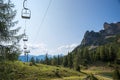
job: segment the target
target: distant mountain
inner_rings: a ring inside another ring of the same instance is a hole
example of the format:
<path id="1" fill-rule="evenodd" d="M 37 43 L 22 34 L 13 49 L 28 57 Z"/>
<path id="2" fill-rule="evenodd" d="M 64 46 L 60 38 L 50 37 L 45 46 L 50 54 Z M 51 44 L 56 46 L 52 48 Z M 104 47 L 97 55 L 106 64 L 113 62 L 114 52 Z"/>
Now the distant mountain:
<path id="1" fill-rule="evenodd" d="M 110 23 L 110 24 L 105 22 L 103 26 L 104 28 L 104 29 L 99 31 L 99 32 L 90 31 L 86 31 L 86 32 L 82 41 L 80 45 L 79 44 L 80 47 L 87 46 L 97 46 L 109 43 L 111 42 L 107 39 L 116 37 L 116 35 L 120 34 L 120 22 L 114 23 Z"/>
<path id="2" fill-rule="evenodd" d="M 36 61 L 36 59 L 43 60 L 44 60 L 46 55 L 42 55 L 36 56 L 32 55 L 28 55 L 28 61 L 30 61 L 33 56 Z M 25 62 L 27 61 L 27 59 L 25 55 L 21 55 L 20 57 L 19 55 L 19 60 Z M 53 55 L 48 55 L 49 58 L 53 57 L 51 56 Z"/>

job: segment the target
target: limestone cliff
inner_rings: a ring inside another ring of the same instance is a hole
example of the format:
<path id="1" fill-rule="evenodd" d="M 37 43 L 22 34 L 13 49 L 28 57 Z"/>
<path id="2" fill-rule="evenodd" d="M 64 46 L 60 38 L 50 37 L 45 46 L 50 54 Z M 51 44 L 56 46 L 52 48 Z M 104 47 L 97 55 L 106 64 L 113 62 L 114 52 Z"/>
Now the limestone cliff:
<path id="1" fill-rule="evenodd" d="M 120 34 L 120 22 L 114 23 L 110 23 L 110 24 L 105 22 L 103 26 L 104 28 L 104 29 L 99 31 L 99 32 L 90 31 L 86 31 L 86 32 L 82 41 L 80 45 L 81 46 L 93 46 L 91 45 L 97 46 L 107 43 L 108 43 L 108 39 L 107 41 L 108 38 L 115 37 L 115 35 Z"/>

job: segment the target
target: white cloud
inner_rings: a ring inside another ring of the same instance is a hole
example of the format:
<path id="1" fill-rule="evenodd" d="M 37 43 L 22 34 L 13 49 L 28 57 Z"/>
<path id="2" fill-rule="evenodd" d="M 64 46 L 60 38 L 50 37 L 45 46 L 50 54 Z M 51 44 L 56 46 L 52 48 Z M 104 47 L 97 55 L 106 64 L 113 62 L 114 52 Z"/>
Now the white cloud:
<path id="1" fill-rule="evenodd" d="M 62 53 L 67 54 L 67 53 L 72 51 L 74 48 L 78 46 L 78 44 L 71 44 L 69 45 L 64 45 L 57 48 L 57 51 Z"/>
<path id="2" fill-rule="evenodd" d="M 58 48 L 52 49 L 48 49 L 48 46 L 46 44 L 42 43 L 36 44 L 29 43 L 27 44 L 29 51 L 30 49 L 30 55 L 40 55 L 48 53 L 48 54 L 53 55 L 64 54 L 65 55 L 69 52 L 70 52 L 77 46 L 79 45 L 77 44 L 63 45 L 56 47 Z"/>
<path id="3" fill-rule="evenodd" d="M 46 44 L 42 43 L 38 43 L 40 44 L 28 44 L 30 51 L 31 49 L 31 54 L 34 55 L 46 54 L 48 50 L 47 49 Z"/>
<path id="4" fill-rule="evenodd" d="M 46 54 L 48 50 L 47 51 L 46 44 L 42 43 L 36 44 L 29 43 L 27 45 L 29 51 L 30 49 L 30 55 L 37 55 Z"/>

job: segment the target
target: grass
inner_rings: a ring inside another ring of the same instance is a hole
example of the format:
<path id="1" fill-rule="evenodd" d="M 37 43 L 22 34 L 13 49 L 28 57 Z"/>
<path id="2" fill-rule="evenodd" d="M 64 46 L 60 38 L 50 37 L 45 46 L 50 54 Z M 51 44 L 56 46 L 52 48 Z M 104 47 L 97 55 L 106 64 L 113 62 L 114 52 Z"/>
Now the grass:
<path id="1" fill-rule="evenodd" d="M 89 67 L 89 69 L 85 70 L 83 70 L 81 71 L 88 74 L 92 74 L 91 73 L 95 75 L 93 76 L 95 76 L 100 80 L 112 80 L 112 74 L 113 70 L 110 68 L 106 66 L 93 66 Z"/>
<path id="2" fill-rule="evenodd" d="M 72 70 L 68 68 L 64 68 L 60 66 L 54 66 L 39 64 L 34 65 L 30 66 L 29 63 L 25 63 L 18 61 L 12 62 L 8 61 L 4 63 L 0 62 L 0 80 L 27 80 L 83 80 L 87 75 L 92 73 L 95 76 L 100 80 L 112 80 L 112 69 L 109 68 L 104 66 L 92 66 L 88 68 L 90 69 L 82 70 L 80 71 L 82 72 L 79 72 Z"/>
<path id="3" fill-rule="evenodd" d="M 67 69 L 69 68 L 58 67 L 46 65 L 41 64 L 37 64 L 32 66 L 29 66 L 29 63 L 25 63 L 18 61 L 12 62 L 8 61 L 4 63 L 0 63 L 0 74 L 3 76 L 0 76 L 1 78 L 0 80 L 2 79 L 5 80 L 48 80 L 61 79 L 68 80 L 69 77 L 72 78 L 71 76 L 76 76 L 78 78 L 79 76 L 83 76 L 85 75 L 79 72 L 77 72 L 73 70 Z M 10 76 L 8 78 L 4 77 L 6 76 Z"/>

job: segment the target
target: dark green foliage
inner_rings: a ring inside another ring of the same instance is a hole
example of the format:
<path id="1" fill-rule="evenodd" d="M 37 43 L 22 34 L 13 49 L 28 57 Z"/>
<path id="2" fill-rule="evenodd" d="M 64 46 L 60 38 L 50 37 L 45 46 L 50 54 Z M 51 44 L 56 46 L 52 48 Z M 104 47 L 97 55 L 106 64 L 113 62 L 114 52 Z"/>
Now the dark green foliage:
<path id="1" fill-rule="evenodd" d="M 114 61 L 115 60 L 117 55 L 115 50 L 111 45 L 109 48 L 109 61 Z"/>
<path id="2" fill-rule="evenodd" d="M 61 77 L 59 73 L 59 69 L 57 69 L 56 68 L 55 75 L 60 78 Z"/>
<path id="3" fill-rule="evenodd" d="M 2 53 L 2 58 L 5 60 L 11 60 L 13 61 L 17 59 L 19 54 L 21 53 L 20 49 L 18 48 L 20 48 L 19 44 L 18 44 L 20 40 L 22 37 L 22 35 L 18 35 L 18 31 L 20 30 L 20 27 L 16 28 L 14 27 L 17 23 L 17 21 L 14 21 L 15 16 L 16 14 L 16 10 L 14 10 L 14 4 L 9 0 L 8 1 L 10 2 L 8 3 L 7 4 L 5 0 L 0 0 L 1 4 L 5 5 L 4 7 L 0 7 L 0 56 Z"/>
<path id="4" fill-rule="evenodd" d="M 36 63 L 39 63 L 40 61 L 37 57 L 36 59 Z"/>
<path id="5" fill-rule="evenodd" d="M 91 74 L 87 76 L 86 80 L 99 80 L 92 74 Z"/>
<path id="6" fill-rule="evenodd" d="M 95 76 L 91 75 L 90 80 L 98 80 Z"/>
<path id="7" fill-rule="evenodd" d="M 80 71 L 81 67 L 80 69 L 80 65 L 84 66 L 84 67 L 88 68 L 88 65 L 92 63 L 94 63 L 98 61 L 104 62 L 107 63 L 113 63 L 120 58 L 120 56 L 117 56 L 120 51 L 119 49 L 120 45 L 116 43 L 111 43 L 109 44 L 104 45 L 100 46 L 99 46 L 94 49 L 89 50 L 89 47 L 75 48 L 72 52 L 68 53 L 68 55 L 61 57 L 59 56 L 55 57 L 55 55 L 52 59 L 48 59 L 48 62 L 50 62 L 50 64 L 55 65 L 55 66 L 59 64 L 59 65 L 63 65 L 65 67 L 73 68 L 74 70 L 79 71 Z M 112 67 L 110 66 L 112 65 L 108 64 L 109 67 Z"/>
<path id="8" fill-rule="evenodd" d="M 113 80 L 120 80 L 120 73 L 118 69 L 115 69 L 113 73 Z"/>
<path id="9" fill-rule="evenodd" d="M 30 61 L 32 66 L 32 64 L 35 65 L 35 61 L 36 62 L 34 58 L 33 56 Z"/>
<path id="10" fill-rule="evenodd" d="M 68 61 L 67 56 L 64 56 L 63 61 L 63 66 L 66 67 L 68 66 Z"/>
<path id="11" fill-rule="evenodd" d="M 80 66 L 77 66 L 76 69 L 76 71 L 80 72 Z"/>
<path id="12" fill-rule="evenodd" d="M 73 65 L 74 63 L 74 68 L 75 70 L 80 72 L 80 65 L 79 67 L 80 64 L 79 63 L 80 59 L 78 55 L 77 54 L 74 58 L 74 62 Z"/>
<path id="13" fill-rule="evenodd" d="M 48 54 L 46 54 L 45 59 L 45 64 L 49 65 L 49 61 Z"/>
<path id="14" fill-rule="evenodd" d="M 11 65 L 9 64 L 11 63 L 5 62 L 1 62 L 0 65 L 1 63 L 0 70 L 0 80 L 14 80 L 19 78 L 18 75 L 15 74 L 18 73 L 18 72 L 19 71 L 15 70 L 15 66 Z"/>
<path id="15" fill-rule="evenodd" d="M 57 61 L 57 65 L 60 65 L 60 56 L 58 54 Z"/>
<path id="16" fill-rule="evenodd" d="M 90 56 L 89 52 L 87 48 L 84 48 L 83 51 L 83 57 L 86 61 L 87 64 L 90 60 Z"/>
<path id="17" fill-rule="evenodd" d="M 52 66 L 53 65 L 57 65 L 57 57 L 54 56 L 52 60 L 51 61 Z"/>
<path id="18" fill-rule="evenodd" d="M 102 61 L 106 61 L 107 60 L 107 56 L 105 52 L 105 46 L 101 46 L 100 49 L 100 58 Z"/>
<path id="19" fill-rule="evenodd" d="M 72 55 L 73 54 L 68 53 L 68 67 L 71 68 L 73 67 L 73 59 L 71 58 L 73 58 Z"/>

